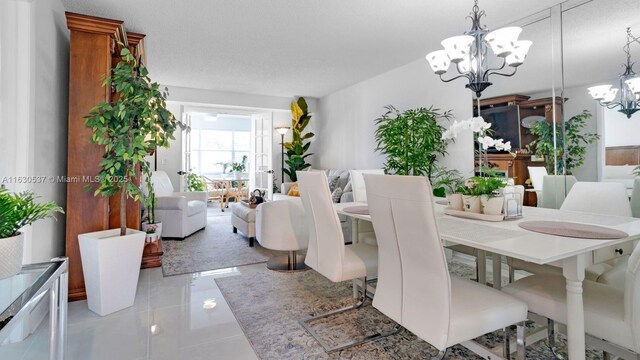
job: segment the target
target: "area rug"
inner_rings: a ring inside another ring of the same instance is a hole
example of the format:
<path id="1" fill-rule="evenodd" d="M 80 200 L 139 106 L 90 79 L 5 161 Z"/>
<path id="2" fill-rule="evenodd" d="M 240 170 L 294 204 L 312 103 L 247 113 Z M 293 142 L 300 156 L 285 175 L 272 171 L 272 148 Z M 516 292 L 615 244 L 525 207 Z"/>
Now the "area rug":
<path id="1" fill-rule="evenodd" d="M 209 209 L 208 220 L 206 228 L 182 240 L 162 240 L 163 251 L 162 266 L 164 276 L 169 276 L 239 266 L 265 262 L 272 256 L 285 253 L 265 249 L 255 242 L 253 247 L 249 247 L 248 238 L 239 233 L 233 234 L 230 219 L 230 211 L 221 212 L 217 209 Z"/>
<path id="2" fill-rule="evenodd" d="M 216 279 L 218 285 L 259 358 L 264 360 L 305 359 L 430 359 L 438 351 L 403 328 L 396 334 L 374 342 L 367 343 L 329 355 L 300 325 L 297 321 L 314 312 L 324 312 L 353 302 L 350 282 L 334 284 L 313 270 L 294 274 L 274 272 L 264 269 L 256 269 L 234 276 Z M 366 306 L 358 310 L 345 313 L 323 320 L 314 321 L 312 325 L 325 340 L 333 344 L 392 328 L 395 323 L 371 306 Z M 553 359 L 552 354 L 543 341 L 527 346 L 527 359 Z M 482 359 L 461 346 L 454 346 L 448 350 L 445 359 Z M 484 346 L 492 347 L 501 343 L 502 330 L 475 339 Z M 451 263 L 450 268 L 466 277 L 474 277 L 474 269 L 467 265 Z M 587 359 L 599 359 L 599 353 L 589 348 Z M 560 335 L 558 341 L 559 346 L 567 346 L 564 340 Z M 426 298 L 424 306 L 429 306 Z"/>

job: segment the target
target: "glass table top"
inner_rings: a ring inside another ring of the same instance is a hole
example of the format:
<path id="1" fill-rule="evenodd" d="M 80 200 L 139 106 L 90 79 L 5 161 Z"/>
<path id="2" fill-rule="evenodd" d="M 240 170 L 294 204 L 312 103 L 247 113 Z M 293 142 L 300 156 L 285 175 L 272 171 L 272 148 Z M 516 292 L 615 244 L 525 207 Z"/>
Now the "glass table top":
<path id="1" fill-rule="evenodd" d="M 0 331 L 8 322 L 21 308 L 25 306 L 35 297 L 41 295 L 40 289 L 56 271 L 61 266 L 62 262 L 55 262 L 25 265 L 18 274 L 11 277 L 0 280 Z"/>

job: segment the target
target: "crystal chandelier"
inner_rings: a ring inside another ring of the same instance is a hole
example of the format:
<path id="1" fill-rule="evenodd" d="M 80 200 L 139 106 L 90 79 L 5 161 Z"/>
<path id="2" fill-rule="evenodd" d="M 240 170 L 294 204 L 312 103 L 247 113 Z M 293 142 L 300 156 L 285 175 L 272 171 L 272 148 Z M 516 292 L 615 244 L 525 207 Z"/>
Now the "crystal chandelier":
<path id="1" fill-rule="evenodd" d="M 492 84 L 489 80 L 490 75 L 512 76 L 517 72 L 517 67 L 523 64 L 532 42 L 527 40 L 517 40 L 522 30 L 520 27 L 506 27 L 491 32 L 484 26 L 480 24 L 480 18 L 486 14 L 478 8 L 478 0 L 475 0 L 475 4 L 468 18 L 472 20 L 472 28 L 463 35 L 448 38 L 440 42 L 445 50 L 439 50 L 429 53 L 426 58 L 434 72 L 446 83 L 462 77 L 467 78 L 469 83 L 464 86 L 475 92 L 478 99 L 484 90 Z M 488 50 L 489 46 L 496 57 L 501 58 L 502 66 L 495 68 L 490 68 L 488 62 Z M 448 71 L 451 63 L 455 63 L 455 68 L 460 75 L 454 77 L 450 79 L 445 79 L 441 76 Z M 512 68 L 512 72 L 501 72 L 507 65 Z"/>
<path id="2" fill-rule="evenodd" d="M 624 73 L 619 76 L 620 89 L 616 88 L 612 88 L 612 85 L 600 85 L 588 88 L 589 93 L 594 99 L 598 101 L 600 105 L 609 109 L 613 109 L 620 107 L 618 111 L 624 114 L 629 118 L 640 109 L 640 77 L 633 70 L 631 61 L 630 48 L 631 43 L 635 42 L 639 42 L 638 38 L 633 37 L 631 33 L 631 29 L 627 27 L 627 42 L 623 49 L 626 54 L 627 60 Z M 620 92 L 620 100 L 614 103 L 617 93 Z"/>

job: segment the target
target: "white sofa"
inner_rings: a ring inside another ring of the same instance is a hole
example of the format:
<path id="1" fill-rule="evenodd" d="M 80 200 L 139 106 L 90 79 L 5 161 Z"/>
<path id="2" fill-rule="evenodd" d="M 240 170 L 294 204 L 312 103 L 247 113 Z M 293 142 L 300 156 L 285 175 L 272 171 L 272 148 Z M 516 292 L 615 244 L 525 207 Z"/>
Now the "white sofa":
<path id="1" fill-rule="evenodd" d="M 207 221 L 207 192 L 203 191 L 189 192 L 175 192 L 168 175 L 163 171 L 156 171 L 152 173 L 151 181 L 156 197 L 155 213 L 156 219 L 163 223 L 163 238 L 178 238 L 183 239 L 197 231 L 206 227 Z"/>
<path id="2" fill-rule="evenodd" d="M 628 191 L 629 193 L 633 188 L 635 176 L 634 171 L 637 165 L 608 165 L 604 167 L 603 174 L 603 182 L 616 182 L 623 183 Z"/>

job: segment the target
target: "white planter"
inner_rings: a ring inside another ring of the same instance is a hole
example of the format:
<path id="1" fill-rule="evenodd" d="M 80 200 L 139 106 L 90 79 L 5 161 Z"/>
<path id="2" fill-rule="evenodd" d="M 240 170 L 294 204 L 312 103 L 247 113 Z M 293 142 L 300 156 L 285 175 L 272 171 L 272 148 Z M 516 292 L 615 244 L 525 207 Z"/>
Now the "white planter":
<path id="1" fill-rule="evenodd" d="M 463 199 L 464 211 L 475 213 L 481 213 L 482 208 L 481 205 L 480 197 L 478 196 L 463 195 L 462 198 Z"/>
<path id="2" fill-rule="evenodd" d="M 124 309 L 133 305 L 135 298 L 145 238 L 144 232 L 131 229 L 127 229 L 127 235 L 119 236 L 120 228 L 102 231 L 78 235 L 83 270 L 88 304 L 90 310 L 102 316 Z"/>
<path id="3" fill-rule="evenodd" d="M 8 278 L 16 274 L 21 271 L 24 245 L 24 237 L 23 233 L 18 233 L 18 235 L 7 238 L 0 238 L 0 279 Z"/>
<path id="4" fill-rule="evenodd" d="M 446 197 L 449 203 L 449 208 L 453 210 L 463 211 L 464 208 L 462 194 L 459 194 L 456 193 L 452 194 L 447 194 Z"/>
<path id="5" fill-rule="evenodd" d="M 145 241 L 147 242 L 151 242 L 156 241 L 161 239 L 162 229 L 162 224 L 161 222 L 157 222 L 153 224 L 150 224 L 145 222 L 141 224 L 141 230 L 146 233 L 146 236 Z M 151 233 L 148 232 L 149 227 L 155 227 L 155 232 Z"/>
<path id="6" fill-rule="evenodd" d="M 481 202 L 484 214 L 491 215 L 498 215 L 502 214 L 504 203 L 504 197 L 500 196 L 490 197 L 484 194 L 481 198 Z"/>

